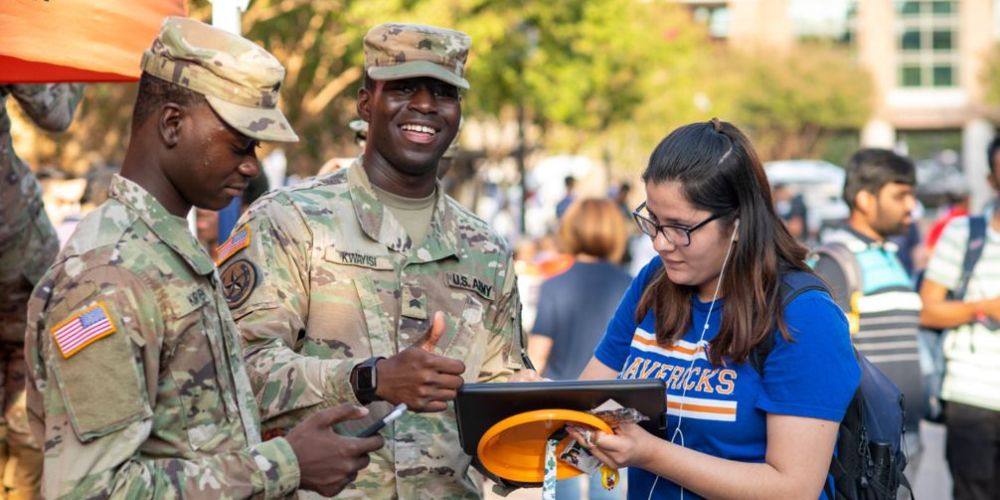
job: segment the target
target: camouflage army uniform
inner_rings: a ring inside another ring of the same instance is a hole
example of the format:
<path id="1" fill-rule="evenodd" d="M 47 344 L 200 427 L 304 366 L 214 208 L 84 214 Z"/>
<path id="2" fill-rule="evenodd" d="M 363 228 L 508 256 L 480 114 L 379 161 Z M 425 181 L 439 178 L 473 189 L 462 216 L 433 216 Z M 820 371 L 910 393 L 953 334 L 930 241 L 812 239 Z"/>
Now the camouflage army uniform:
<path id="1" fill-rule="evenodd" d="M 434 352 L 464 361 L 466 382 L 502 380 L 522 367 L 519 304 L 510 252 L 505 242 L 483 222 L 438 189 L 430 230 L 421 246 L 414 248 L 399 222 L 377 198 L 364 170 L 357 161 L 349 168 L 261 198 L 242 218 L 233 237 L 248 234 L 250 244 L 227 258 L 222 267 L 223 284 L 245 342 L 248 369 L 267 428 L 287 429 L 313 411 L 343 401 L 358 403 L 348 378 L 353 366 L 372 356 L 391 356 L 412 345 L 425 334 L 434 311 L 445 311 L 447 327 Z M 372 456 L 372 462 L 340 496 L 346 498 L 480 498 L 481 480 L 460 448 L 454 409 L 438 413 L 407 413 L 383 433 L 390 443 Z"/>
<path id="2" fill-rule="evenodd" d="M 241 342 L 221 294 L 218 274 L 209 257 L 188 230 L 185 219 L 171 215 L 145 189 L 117 175 L 112 182 L 109 201 L 83 219 L 75 233 L 35 291 L 29 304 L 26 344 L 29 377 L 28 401 L 32 430 L 37 438 L 45 437 L 44 497 L 207 498 L 281 497 L 293 491 L 299 484 L 298 460 L 284 438 L 260 443 L 259 416 L 242 360 Z M 116 330 L 67 355 L 54 339 L 62 325 L 96 306 L 102 308 Z"/>
<path id="3" fill-rule="evenodd" d="M 38 126 L 50 131 L 61 131 L 69 125 L 82 92 L 82 86 L 63 84 L 0 86 L 0 412 L 0 494 L 0 498 L 37 498 L 41 471 L 41 452 L 30 435 L 24 403 L 24 365 L 23 348 L 26 306 L 31 290 L 54 259 L 59 249 L 59 241 L 42 205 L 41 189 L 29 168 L 14 152 L 11 134 L 11 122 L 5 103 L 8 93 L 18 101 L 25 112 Z"/>

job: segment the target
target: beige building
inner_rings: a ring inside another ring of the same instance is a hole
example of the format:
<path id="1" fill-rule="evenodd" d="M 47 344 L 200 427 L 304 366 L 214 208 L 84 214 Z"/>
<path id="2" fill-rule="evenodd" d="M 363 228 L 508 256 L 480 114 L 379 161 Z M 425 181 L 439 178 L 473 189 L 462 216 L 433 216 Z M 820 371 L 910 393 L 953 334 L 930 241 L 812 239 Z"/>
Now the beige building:
<path id="1" fill-rule="evenodd" d="M 995 133 L 983 102 L 982 72 L 986 53 L 997 43 L 1000 30 L 1000 0 L 681 0 L 693 10 L 694 18 L 707 24 L 713 36 L 736 46 L 766 45 L 779 49 L 804 39 L 825 39 L 847 45 L 873 76 L 876 94 L 874 113 L 861 132 L 861 145 L 908 150 L 914 137 L 930 138 L 932 144 L 960 149 L 963 169 L 972 188 L 974 205 L 979 206 L 993 195 L 983 180 L 987 170 L 986 148 Z"/>

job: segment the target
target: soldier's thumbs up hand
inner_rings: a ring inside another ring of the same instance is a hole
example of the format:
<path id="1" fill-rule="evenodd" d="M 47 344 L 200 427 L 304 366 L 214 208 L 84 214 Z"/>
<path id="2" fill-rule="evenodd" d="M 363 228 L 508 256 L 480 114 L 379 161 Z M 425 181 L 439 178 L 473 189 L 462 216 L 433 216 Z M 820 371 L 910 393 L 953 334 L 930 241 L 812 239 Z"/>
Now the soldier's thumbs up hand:
<path id="1" fill-rule="evenodd" d="M 445 315 L 438 310 L 434 315 L 425 335 L 410 347 L 391 357 L 377 363 L 377 381 L 376 396 L 393 404 L 406 403 L 411 410 L 419 412 L 433 412 L 447 410 L 447 402 L 454 399 L 463 382 L 461 375 L 465 372 L 465 364 L 460 360 L 448 358 L 434 353 L 440 340 L 446 329 Z"/>
<path id="2" fill-rule="evenodd" d="M 444 313 L 438 310 L 433 316 L 431 325 L 426 334 L 416 343 L 420 348 L 429 353 L 433 353 L 441 337 L 445 330 L 445 322 Z"/>

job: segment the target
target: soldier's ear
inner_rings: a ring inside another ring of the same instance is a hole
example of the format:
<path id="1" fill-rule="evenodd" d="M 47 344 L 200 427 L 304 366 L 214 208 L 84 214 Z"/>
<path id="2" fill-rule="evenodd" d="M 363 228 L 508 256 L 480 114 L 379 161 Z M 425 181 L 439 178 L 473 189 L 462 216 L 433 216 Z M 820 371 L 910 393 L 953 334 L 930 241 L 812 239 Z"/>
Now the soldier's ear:
<path id="1" fill-rule="evenodd" d="M 162 105 L 159 110 L 158 121 L 158 131 L 161 139 L 168 148 L 172 148 L 176 146 L 180 139 L 182 120 L 185 111 L 179 105 L 169 102 Z"/>
<path id="2" fill-rule="evenodd" d="M 365 121 L 370 123 L 370 116 L 371 112 L 370 108 L 371 102 L 371 93 L 363 85 L 358 91 L 358 96 L 356 106 L 356 110 L 360 118 Z"/>

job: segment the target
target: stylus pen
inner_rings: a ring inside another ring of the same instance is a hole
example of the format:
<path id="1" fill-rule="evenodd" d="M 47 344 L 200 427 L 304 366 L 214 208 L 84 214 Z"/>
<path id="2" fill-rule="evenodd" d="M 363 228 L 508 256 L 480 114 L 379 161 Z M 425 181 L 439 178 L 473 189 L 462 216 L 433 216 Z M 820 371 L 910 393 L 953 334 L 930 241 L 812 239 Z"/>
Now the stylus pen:
<path id="1" fill-rule="evenodd" d="M 378 420 L 358 434 L 358 437 L 364 438 L 373 436 L 388 424 L 399 418 L 408 408 L 405 403 L 399 403 L 392 411 L 382 418 Z"/>

